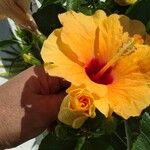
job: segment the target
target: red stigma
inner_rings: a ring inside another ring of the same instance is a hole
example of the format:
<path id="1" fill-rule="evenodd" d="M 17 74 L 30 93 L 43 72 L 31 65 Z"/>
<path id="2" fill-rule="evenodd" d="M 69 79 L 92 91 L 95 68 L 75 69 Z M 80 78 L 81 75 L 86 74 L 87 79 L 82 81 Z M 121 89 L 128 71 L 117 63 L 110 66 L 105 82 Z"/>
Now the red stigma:
<path id="1" fill-rule="evenodd" d="M 99 59 L 93 58 L 85 68 L 85 70 L 89 78 L 94 82 L 101 84 L 107 85 L 112 83 L 113 81 L 113 77 L 111 73 L 112 71 L 112 67 L 111 67 L 106 71 L 105 72 L 99 79 L 96 79 L 94 78 L 97 73 L 107 64 L 105 63 L 103 63 L 98 60 Z"/>

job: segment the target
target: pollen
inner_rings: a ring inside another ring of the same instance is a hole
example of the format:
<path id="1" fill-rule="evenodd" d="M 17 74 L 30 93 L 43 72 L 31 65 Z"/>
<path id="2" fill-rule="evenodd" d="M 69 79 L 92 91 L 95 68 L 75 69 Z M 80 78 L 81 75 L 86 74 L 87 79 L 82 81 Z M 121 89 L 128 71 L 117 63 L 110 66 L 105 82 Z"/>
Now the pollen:
<path id="1" fill-rule="evenodd" d="M 134 34 L 133 38 L 134 38 L 135 43 L 142 44 L 144 43 L 144 41 L 141 35 L 138 34 Z"/>
<path id="2" fill-rule="evenodd" d="M 102 75 L 110 68 L 114 66 L 114 65 L 122 56 L 129 55 L 135 51 L 134 45 L 134 41 L 132 39 L 130 42 L 129 40 L 126 44 L 125 42 L 122 47 L 118 49 L 117 53 L 112 57 L 113 58 L 109 60 L 106 64 L 107 65 L 104 65 L 102 69 L 96 74 L 94 78 L 95 78 L 96 81 L 97 79 L 101 78 Z"/>

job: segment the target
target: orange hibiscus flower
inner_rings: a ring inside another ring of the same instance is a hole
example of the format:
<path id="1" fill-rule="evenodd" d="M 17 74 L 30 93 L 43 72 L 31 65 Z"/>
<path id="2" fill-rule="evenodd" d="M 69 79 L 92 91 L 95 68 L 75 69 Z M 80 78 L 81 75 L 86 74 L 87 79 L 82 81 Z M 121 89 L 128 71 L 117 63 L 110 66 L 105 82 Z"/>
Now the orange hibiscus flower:
<path id="1" fill-rule="evenodd" d="M 140 115 L 141 111 L 150 104 L 150 88 L 149 84 L 150 78 L 150 46 L 148 45 L 149 37 L 146 33 L 144 25 L 140 22 L 135 20 L 131 20 L 127 17 L 122 15 L 113 14 L 109 16 L 106 16 L 105 12 L 100 10 L 91 16 L 87 16 L 81 13 L 77 13 L 70 11 L 60 15 L 59 18 L 63 26 L 63 27 L 54 31 L 45 42 L 41 54 L 45 64 L 45 70 L 52 76 L 62 77 L 76 86 L 84 85 L 88 91 L 98 97 L 94 102 L 94 106 L 107 117 L 110 113 L 112 111 L 126 119 L 127 119 L 131 116 L 136 116 Z"/>

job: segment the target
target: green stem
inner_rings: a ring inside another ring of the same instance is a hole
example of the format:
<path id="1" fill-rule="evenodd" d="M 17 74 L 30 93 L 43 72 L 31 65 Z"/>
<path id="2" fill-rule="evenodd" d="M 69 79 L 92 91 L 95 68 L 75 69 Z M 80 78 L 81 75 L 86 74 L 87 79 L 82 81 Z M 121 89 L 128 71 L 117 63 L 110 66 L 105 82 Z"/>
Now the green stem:
<path id="1" fill-rule="evenodd" d="M 129 125 L 127 120 L 124 120 L 125 130 L 126 137 L 127 141 L 127 150 L 131 150 L 131 145 L 132 147 L 131 140 L 131 133 Z"/>
<path id="2" fill-rule="evenodd" d="M 80 137 L 77 142 L 75 149 L 76 150 L 81 150 L 86 140 L 86 137 Z"/>
<path id="3" fill-rule="evenodd" d="M 117 132 L 114 132 L 115 135 L 126 147 L 127 145 L 123 139 L 119 136 Z"/>

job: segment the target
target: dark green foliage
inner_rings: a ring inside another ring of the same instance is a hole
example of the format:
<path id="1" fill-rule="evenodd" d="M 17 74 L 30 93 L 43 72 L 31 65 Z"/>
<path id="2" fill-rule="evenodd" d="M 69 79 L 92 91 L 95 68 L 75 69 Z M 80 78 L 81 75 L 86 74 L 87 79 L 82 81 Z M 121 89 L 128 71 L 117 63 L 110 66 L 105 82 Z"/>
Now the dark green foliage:
<path id="1" fill-rule="evenodd" d="M 113 118 L 113 117 L 106 119 L 102 114 L 97 111 L 97 115 L 96 118 L 92 119 L 88 119 L 83 126 L 79 129 L 73 129 L 70 127 L 59 122 L 58 123 L 58 124 L 53 131 L 53 133 L 49 133 L 49 134 L 43 141 L 40 146 L 40 150 L 44 150 L 53 149 L 53 145 L 55 149 L 55 150 L 59 150 L 60 148 L 70 150 L 91 150 L 95 149 L 106 150 L 120 150 L 121 147 L 123 149 L 121 150 L 125 150 L 126 146 L 122 142 L 124 141 L 120 141 L 121 137 L 119 137 L 117 129 L 117 124 L 116 119 Z M 116 140 L 117 144 L 113 142 Z M 53 138 L 53 139 L 50 138 L 54 137 Z"/>
<path id="2" fill-rule="evenodd" d="M 130 6 L 126 13 L 126 15 L 130 17 L 131 19 L 135 19 L 139 20 L 144 23 L 147 28 L 147 31 L 150 31 L 150 22 L 149 24 L 150 20 L 150 10 L 149 12 L 150 4 L 150 0 L 139 0 L 137 3 L 132 6 Z"/>
<path id="3" fill-rule="evenodd" d="M 140 133 L 137 139 L 133 145 L 133 146 L 132 150 L 149 150 L 150 148 L 150 115 L 147 113 L 145 113 L 142 118 L 141 122 Z"/>
<path id="4" fill-rule="evenodd" d="M 64 140 L 60 138 L 53 134 L 50 134 L 46 136 L 42 142 L 39 148 L 39 150 L 73 150 L 74 148 L 76 143 L 76 139 L 74 138 L 66 140 Z"/>
<path id="5" fill-rule="evenodd" d="M 38 26 L 40 31 L 45 35 L 48 36 L 54 29 L 62 27 L 61 26 L 61 25 L 58 19 L 58 14 L 66 11 L 65 10 L 59 3 L 57 4 L 48 4 L 42 7 L 34 14 L 33 15 L 34 18 Z"/>

